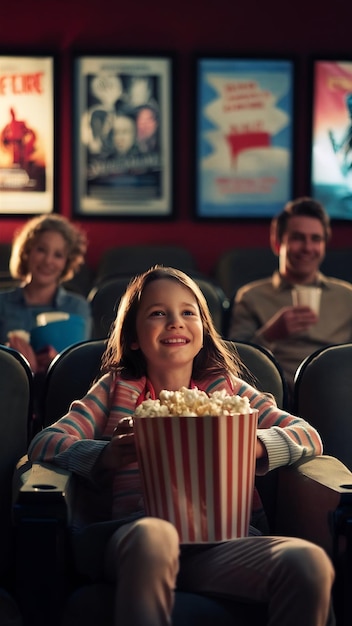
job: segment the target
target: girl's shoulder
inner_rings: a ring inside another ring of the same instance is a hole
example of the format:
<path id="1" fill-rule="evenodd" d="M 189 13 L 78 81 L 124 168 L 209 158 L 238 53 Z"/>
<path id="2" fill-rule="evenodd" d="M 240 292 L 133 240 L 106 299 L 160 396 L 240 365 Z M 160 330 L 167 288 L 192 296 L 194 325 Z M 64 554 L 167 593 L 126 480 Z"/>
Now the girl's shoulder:
<path id="1" fill-rule="evenodd" d="M 236 378 L 231 374 L 212 374 L 200 381 L 194 381 L 196 386 L 202 391 L 204 391 L 209 394 L 215 391 L 224 389 L 227 393 L 232 394 L 235 392 L 235 387 L 239 387 L 236 383 Z"/>
<path id="2" fill-rule="evenodd" d="M 200 382 L 195 381 L 196 386 L 201 390 L 209 394 L 215 391 L 225 390 L 230 395 L 239 395 L 260 393 L 248 383 L 231 373 L 223 374 L 211 375 Z"/>
<path id="3" fill-rule="evenodd" d="M 142 377 L 139 379 L 126 379 L 121 377 L 121 375 L 115 372 L 112 372 L 104 376 L 105 381 L 110 387 L 110 392 L 116 403 L 117 398 L 118 402 L 124 405 L 135 407 L 139 397 L 144 391 L 146 387 L 146 377 Z"/>

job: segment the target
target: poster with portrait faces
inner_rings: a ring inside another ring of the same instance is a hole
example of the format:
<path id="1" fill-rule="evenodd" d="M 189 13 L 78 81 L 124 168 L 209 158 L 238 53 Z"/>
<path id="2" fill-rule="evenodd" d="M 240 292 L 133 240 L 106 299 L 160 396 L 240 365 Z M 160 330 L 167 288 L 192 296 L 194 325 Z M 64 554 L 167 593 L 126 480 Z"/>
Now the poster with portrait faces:
<path id="1" fill-rule="evenodd" d="M 294 64 L 289 60 L 277 60 L 229 58 L 203 58 L 196 59 L 196 217 L 209 219 L 228 218 L 273 217 L 290 198 L 292 190 L 293 114 Z"/>
<path id="2" fill-rule="evenodd" d="M 312 132 L 311 187 L 311 193 L 317 200 L 321 201 L 332 218 L 351 220 L 352 216 L 352 61 L 324 60 L 316 60 L 313 64 L 313 99 Z"/>
<path id="3" fill-rule="evenodd" d="M 171 189 L 172 181 L 172 119 L 171 100 L 172 62 L 170 58 L 103 56 L 79 56 L 74 59 L 75 108 L 74 145 L 75 212 L 84 216 L 158 217 L 169 217 L 172 211 Z"/>
<path id="4" fill-rule="evenodd" d="M 53 212 L 54 207 L 54 57 L 26 56 L 0 56 L 0 215 L 32 214 Z"/>

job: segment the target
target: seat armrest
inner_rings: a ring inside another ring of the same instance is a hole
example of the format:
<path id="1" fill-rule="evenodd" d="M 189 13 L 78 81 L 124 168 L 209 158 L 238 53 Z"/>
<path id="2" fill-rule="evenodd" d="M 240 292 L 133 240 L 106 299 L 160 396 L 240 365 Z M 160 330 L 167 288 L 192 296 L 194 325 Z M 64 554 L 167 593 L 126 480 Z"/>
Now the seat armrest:
<path id="1" fill-rule="evenodd" d="M 334 552 L 334 536 L 333 529 L 337 533 L 342 520 L 347 518 L 352 520 L 352 472 L 340 461 L 332 456 L 322 455 L 317 457 L 302 460 L 293 465 L 280 468 L 278 480 L 274 533 L 302 537 L 322 545 L 331 556 Z M 22 466 L 17 477 L 17 489 L 14 495 L 14 509 L 15 523 L 32 516 L 36 518 L 54 518 L 60 521 L 67 521 L 69 517 L 69 503 L 71 496 L 72 484 L 70 472 L 47 464 L 35 463 L 31 467 Z"/>
<path id="2" fill-rule="evenodd" d="M 15 582 L 16 594 L 23 609 L 25 623 L 40 626 L 60 626 L 61 604 L 66 595 L 70 580 L 70 543 L 68 539 L 70 476 L 70 472 L 44 464 L 36 463 L 32 464 L 27 460 L 22 458 L 16 469 L 13 484 L 13 517 L 16 533 L 16 578 Z"/>
<path id="3" fill-rule="evenodd" d="M 332 456 L 323 455 L 303 460 L 293 465 L 281 468 L 279 473 L 275 529 L 275 533 L 304 538 L 314 542 L 323 547 L 332 558 L 336 559 L 340 551 L 345 548 L 345 541 L 340 542 L 340 537 L 345 535 L 345 523 L 351 523 L 352 517 L 352 473 L 342 462 Z"/>
<path id="4" fill-rule="evenodd" d="M 14 522 L 18 523 L 25 518 L 35 517 L 36 519 L 41 518 L 54 518 L 61 521 L 67 521 L 69 517 L 68 506 L 71 484 L 70 480 L 71 476 L 71 472 L 47 464 L 37 463 L 32 464 L 28 461 L 20 464 L 16 469 L 14 483 L 13 508 Z"/>

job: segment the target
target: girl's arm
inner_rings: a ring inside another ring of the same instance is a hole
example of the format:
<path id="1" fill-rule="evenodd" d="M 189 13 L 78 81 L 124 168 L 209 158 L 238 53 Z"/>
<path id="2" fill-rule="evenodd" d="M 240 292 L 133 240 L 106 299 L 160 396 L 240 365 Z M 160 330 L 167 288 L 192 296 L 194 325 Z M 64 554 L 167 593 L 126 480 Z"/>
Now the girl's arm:
<path id="1" fill-rule="evenodd" d="M 110 413 L 110 393 L 112 378 L 110 374 L 106 374 L 96 383 L 92 387 L 84 398 L 73 402 L 68 413 L 54 424 L 46 428 L 35 436 L 29 447 L 28 454 L 32 462 L 39 462 L 53 463 L 58 466 L 89 478 L 93 467 L 101 453 L 109 442 L 101 440 L 107 424 Z"/>
<path id="2" fill-rule="evenodd" d="M 273 397 L 259 391 L 239 378 L 232 377 L 228 378 L 223 376 L 216 381 L 210 379 L 204 389 L 208 392 L 224 389 L 229 393 L 248 397 L 251 407 L 258 409 L 257 452 L 257 474 L 263 474 L 280 466 L 292 464 L 304 457 L 310 457 L 322 454 L 322 442 L 317 430 L 304 420 L 278 408 Z"/>
<path id="3" fill-rule="evenodd" d="M 259 410 L 257 437 L 266 450 L 266 454 L 257 460 L 257 473 L 261 474 L 281 466 L 293 464 L 301 458 L 314 456 L 322 454 L 322 442 L 319 434 L 308 422 L 277 407 L 274 399 L 260 392 L 240 379 L 235 379 L 235 394 L 248 397 L 251 407 Z"/>

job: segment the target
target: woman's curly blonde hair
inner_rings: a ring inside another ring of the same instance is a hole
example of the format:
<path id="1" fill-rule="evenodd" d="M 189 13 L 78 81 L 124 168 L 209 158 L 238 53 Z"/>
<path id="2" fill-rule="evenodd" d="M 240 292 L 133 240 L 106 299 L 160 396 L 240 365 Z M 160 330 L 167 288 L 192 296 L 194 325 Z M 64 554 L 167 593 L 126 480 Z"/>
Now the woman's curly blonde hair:
<path id="1" fill-rule="evenodd" d="M 29 254 L 39 236 L 45 232 L 56 232 L 61 234 L 67 245 L 67 261 L 63 272 L 60 279 L 61 282 L 71 279 L 84 262 L 87 246 L 87 238 L 85 233 L 73 224 L 67 218 L 54 214 L 36 217 L 26 222 L 20 230 L 16 232 L 13 241 L 11 255 L 9 264 L 10 272 L 13 278 L 23 280 L 29 275 L 28 260 Z"/>

